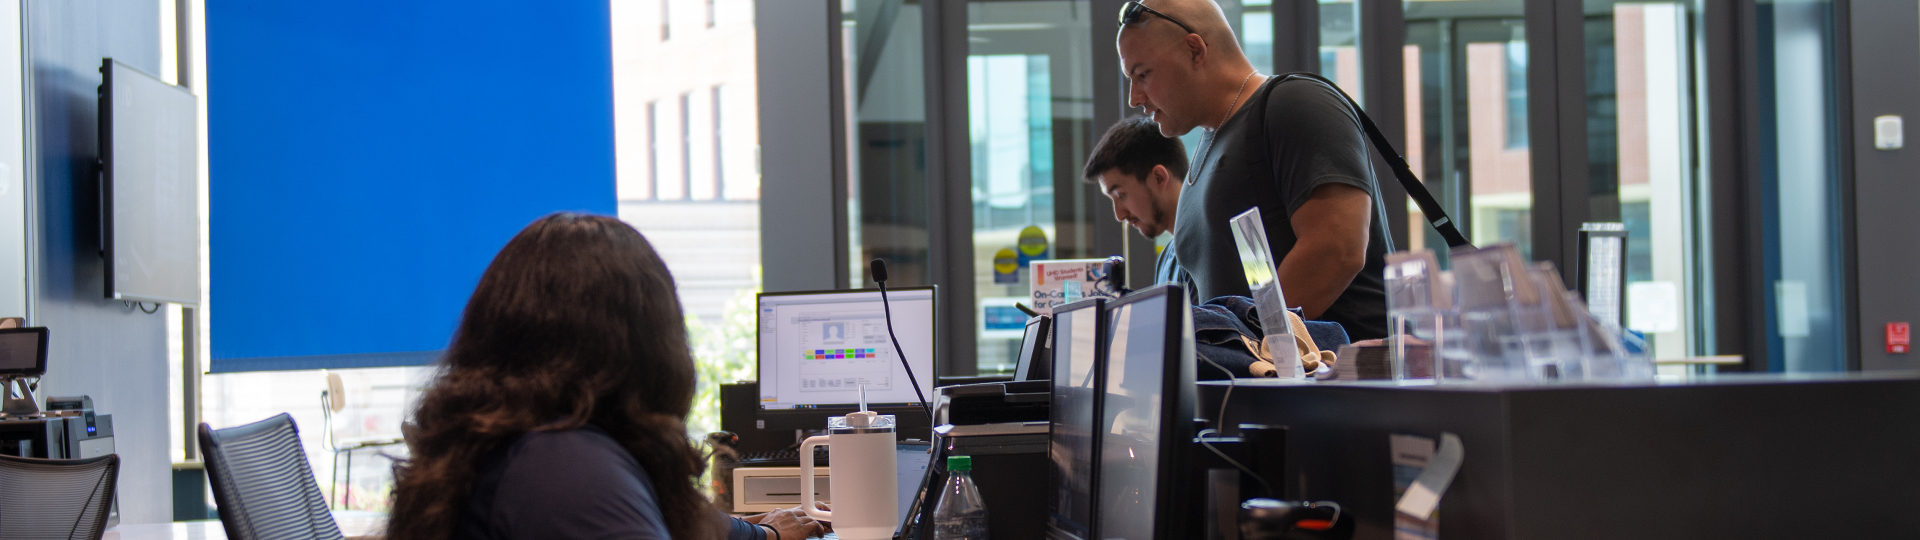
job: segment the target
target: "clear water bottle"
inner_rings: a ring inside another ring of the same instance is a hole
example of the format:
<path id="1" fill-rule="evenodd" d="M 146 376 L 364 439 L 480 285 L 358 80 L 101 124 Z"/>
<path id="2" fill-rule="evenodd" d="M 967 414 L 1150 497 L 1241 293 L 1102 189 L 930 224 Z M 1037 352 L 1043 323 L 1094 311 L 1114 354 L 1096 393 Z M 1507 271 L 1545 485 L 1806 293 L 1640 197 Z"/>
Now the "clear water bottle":
<path id="1" fill-rule="evenodd" d="M 970 456 L 950 456 L 947 461 L 948 477 L 932 517 L 934 527 L 933 540 L 987 540 L 987 511 L 970 473 L 972 467 Z"/>

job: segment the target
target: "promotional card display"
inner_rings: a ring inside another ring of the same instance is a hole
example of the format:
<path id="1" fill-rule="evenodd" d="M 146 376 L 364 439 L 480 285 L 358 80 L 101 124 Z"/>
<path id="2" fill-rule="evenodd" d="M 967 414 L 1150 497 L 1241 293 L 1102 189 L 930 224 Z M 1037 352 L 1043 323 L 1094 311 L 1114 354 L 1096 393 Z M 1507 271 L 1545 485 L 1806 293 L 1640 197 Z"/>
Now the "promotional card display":
<path id="1" fill-rule="evenodd" d="M 1453 303 L 1451 281 L 1440 269 L 1434 253 L 1429 250 L 1398 252 L 1387 255 L 1384 277 L 1390 326 L 1391 359 L 1393 379 L 1434 379 L 1434 353 L 1445 348 L 1448 331 L 1458 333 L 1458 323 L 1449 317 Z"/>
<path id="2" fill-rule="evenodd" d="M 1585 323 L 1578 295 L 1565 287 L 1557 269 L 1551 262 L 1535 262 L 1531 268 L 1532 280 L 1540 291 L 1540 312 L 1544 315 L 1539 334 L 1530 343 L 1530 369 L 1542 373 L 1544 378 L 1586 379 L 1587 360 L 1593 351 L 1590 337 L 1584 330 Z"/>
<path id="3" fill-rule="evenodd" d="M 1405 380 L 1431 377 L 1443 382 L 1516 382 L 1646 380 L 1653 378 L 1652 362 L 1618 326 L 1592 312 L 1576 291 L 1567 290 L 1556 267 L 1550 262 L 1525 263 L 1511 243 L 1484 248 L 1455 250 L 1451 254 L 1452 272 L 1438 272 L 1435 257 L 1429 252 L 1402 252 L 1388 255 L 1385 276 L 1388 300 L 1394 378 Z"/>
<path id="4" fill-rule="evenodd" d="M 1120 296 L 1122 281 L 1120 257 L 1101 259 L 1081 259 L 1032 261 L 1031 307 L 1042 315 L 1050 315 L 1055 307 L 1089 298 L 1099 298 L 1112 299 Z"/>
<path id="5" fill-rule="evenodd" d="M 1464 334 L 1463 347 L 1468 364 L 1458 371 L 1463 378 L 1485 381 L 1530 379 L 1527 339 L 1536 333 L 1545 315 L 1539 311 L 1539 290 L 1534 284 L 1530 272 L 1512 244 L 1499 244 L 1490 247 L 1455 251 L 1452 256 L 1460 304 L 1460 321 Z"/>
<path id="6" fill-rule="evenodd" d="M 1233 218 L 1231 225 L 1240 260 L 1265 331 L 1263 339 L 1265 349 L 1269 352 L 1281 378 L 1304 378 L 1305 372 L 1285 313 L 1287 306 L 1277 275 L 1277 267 L 1272 256 L 1259 208 L 1255 207 Z"/>

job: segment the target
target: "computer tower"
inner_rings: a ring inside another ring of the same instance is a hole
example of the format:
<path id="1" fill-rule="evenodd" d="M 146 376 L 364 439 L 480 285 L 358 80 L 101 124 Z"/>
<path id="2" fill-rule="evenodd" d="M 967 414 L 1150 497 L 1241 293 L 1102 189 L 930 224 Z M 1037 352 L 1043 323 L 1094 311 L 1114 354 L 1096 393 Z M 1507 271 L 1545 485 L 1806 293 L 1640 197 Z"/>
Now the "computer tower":
<path id="1" fill-rule="evenodd" d="M 953 426 L 936 437 L 933 454 L 919 492 L 908 507 L 906 519 L 896 531 L 895 540 L 929 540 L 933 538 L 932 517 L 947 479 L 946 459 L 951 456 L 971 456 L 974 468 L 971 475 L 988 509 L 988 537 L 998 539 L 1044 538 L 1050 491 L 1034 483 L 1036 479 L 1045 479 L 1048 473 L 1048 425 L 1044 422 L 1017 423 Z"/>
<path id="2" fill-rule="evenodd" d="M 758 419 L 759 395 L 757 382 L 747 381 L 734 384 L 720 384 L 721 416 L 721 429 L 733 433 L 739 437 L 734 447 L 742 454 L 753 454 L 777 451 L 796 445 L 795 432 L 790 429 L 766 429 L 763 421 Z"/>

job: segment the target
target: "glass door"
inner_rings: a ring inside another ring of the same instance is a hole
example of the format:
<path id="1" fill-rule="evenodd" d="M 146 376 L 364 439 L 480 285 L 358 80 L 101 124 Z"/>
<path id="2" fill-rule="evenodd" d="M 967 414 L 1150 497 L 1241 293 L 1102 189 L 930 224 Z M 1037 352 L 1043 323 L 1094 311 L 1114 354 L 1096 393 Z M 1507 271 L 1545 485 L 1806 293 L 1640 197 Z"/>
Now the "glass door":
<path id="1" fill-rule="evenodd" d="M 888 260 L 889 283 L 898 286 L 930 284 L 925 79 L 922 5 L 901 0 L 841 0 L 842 93 L 846 115 L 848 241 L 850 288 L 872 288 L 867 262 L 877 257 Z"/>
<path id="2" fill-rule="evenodd" d="M 1029 263 L 1034 260 L 1080 258 L 1110 255 L 1093 253 L 1092 226 L 1109 224 L 1111 219 L 1086 213 L 1089 191 L 1082 183 L 1078 172 L 1099 133 L 1093 123 L 1092 23 L 1112 24 L 1112 15 L 1093 16 L 1087 0 L 1028 0 L 1020 1 L 976 1 L 967 3 L 965 77 L 972 220 L 972 269 L 977 343 L 978 375 L 1011 375 L 1026 317 L 1012 303 L 1027 302 L 1032 277 Z M 952 328 L 964 338 L 968 329 Z"/>
<path id="3" fill-rule="evenodd" d="M 1704 247 L 1696 222 L 1703 194 L 1696 175 L 1693 113 L 1692 16 L 1688 5 L 1680 2 L 1624 2 L 1612 0 L 1586 0 L 1584 4 L 1587 131 L 1590 220 L 1625 224 L 1628 234 L 1624 325 L 1645 334 L 1656 359 L 1699 355 L 1699 320 L 1695 295 L 1702 292 L 1697 276 Z"/>
<path id="4" fill-rule="evenodd" d="M 1845 278 L 1841 270 L 1843 252 L 1840 220 L 1840 179 L 1839 120 L 1834 81 L 1845 74 L 1835 70 L 1834 2 L 1827 0 L 1758 2 L 1756 15 L 1759 82 L 1760 147 L 1764 258 L 1767 292 L 1769 370 L 1793 372 L 1844 371 L 1847 365 Z"/>
<path id="5" fill-rule="evenodd" d="M 1474 244 L 1482 246 L 1511 241 L 1529 261 L 1532 257 L 1532 199 L 1527 91 L 1528 61 L 1523 3 L 1519 0 L 1482 0 L 1436 1 L 1417 0 L 1404 2 L 1407 43 L 1405 53 L 1407 79 L 1408 103 L 1408 147 L 1405 152 L 1413 169 Z M 1416 208 L 1410 208 L 1410 244 L 1435 250 L 1444 260 L 1448 245 L 1437 235 L 1423 234 L 1428 226 Z"/>

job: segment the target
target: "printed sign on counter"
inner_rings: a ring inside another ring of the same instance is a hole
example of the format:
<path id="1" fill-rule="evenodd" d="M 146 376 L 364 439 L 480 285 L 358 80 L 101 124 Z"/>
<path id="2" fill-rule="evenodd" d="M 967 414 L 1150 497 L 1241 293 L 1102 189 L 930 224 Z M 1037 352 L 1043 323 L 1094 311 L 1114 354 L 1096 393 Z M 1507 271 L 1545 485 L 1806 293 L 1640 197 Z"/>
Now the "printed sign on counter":
<path id="1" fill-rule="evenodd" d="M 1108 259 L 1039 260 L 1031 263 L 1032 278 L 1031 293 L 1032 308 L 1043 315 L 1050 315 L 1054 307 L 1091 297 L 1114 298 L 1118 296 L 1119 276 L 1111 275 Z"/>

